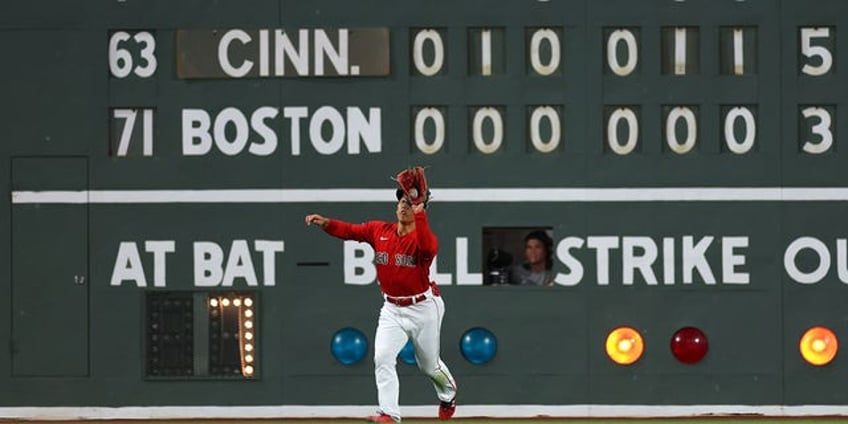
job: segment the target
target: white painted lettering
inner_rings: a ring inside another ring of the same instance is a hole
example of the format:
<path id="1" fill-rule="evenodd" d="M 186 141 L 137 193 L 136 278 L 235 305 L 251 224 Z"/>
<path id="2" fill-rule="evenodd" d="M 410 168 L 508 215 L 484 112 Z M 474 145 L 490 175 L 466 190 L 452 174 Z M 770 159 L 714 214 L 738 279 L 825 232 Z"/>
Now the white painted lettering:
<path id="1" fill-rule="evenodd" d="M 166 287 L 166 254 L 175 252 L 175 241 L 171 240 L 165 241 L 145 241 L 145 251 L 153 254 L 154 283 L 154 287 Z"/>
<path id="2" fill-rule="evenodd" d="M 254 111 L 251 117 L 251 126 L 263 139 L 263 143 L 250 143 L 249 152 L 258 156 L 266 156 L 270 155 L 276 150 L 278 142 L 277 135 L 271 128 L 266 125 L 266 120 L 275 118 L 278 114 L 278 108 L 267 107 L 261 107 Z"/>
<path id="3" fill-rule="evenodd" d="M 206 111 L 199 109 L 184 109 L 182 112 L 182 138 L 183 154 L 187 156 L 204 155 L 210 152 L 213 144 L 212 137 L 210 133 L 211 121 L 210 115 Z"/>
<path id="4" fill-rule="evenodd" d="M 305 76 L 309 75 L 309 59 L 308 55 L 309 45 L 309 33 L 307 29 L 302 29 L 298 30 L 298 47 L 295 48 L 287 33 L 283 30 L 277 29 L 275 32 L 275 42 L 276 46 L 275 53 L 275 76 L 285 76 L 285 60 L 287 57 L 295 70 L 295 74 L 299 76 Z"/>
<path id="5" fill-rule="evenodd" d="M 222 279 L 223 273 L 223 259 L 224 255 L 223 250 L 217 243 L 204 241 L 193 242 L 194 274 L 194 286 L 199 287 L 213 287 L 218 285 Z"/>
<path id="6" fill-rule="evenodd" d="M 373 153 L 377 153 L 381 152 L 381 120 L 379 108 L 369 108 L 369 117 L 366 119 L 361 109 L 356 107 L 347 107 L 346 111 L 347 129 L 347 146 L 349 154 L 360 154 L 360 139 L 368 152 Z"/>
<path id="7" fill-rule="evenodd" d="M 222 279 L 222 285 L 225 287 L 231 287 L 236 279 L 243 279 L 249 287 L 254 287 L 258 285 L 256 276 L 250 251 L 246 240 L 233 240 Z"/>
<path id="8" fill-rule="evenodd" d="M 457 285 L 482 285 L 482 273 L 473 273 L 469 272 L 468 252 L 468 237 L 456 237 L 456 265 Z"/>
<path id="9" fill-rule="evenodd" d="M 285 107 L 283 110 L 283 116 L 290 119 L 290 131 L 291 153 L 294 156 L 299 156 L 301 152 L 300 145 L 301 147 L 300 120 L 308 116 L 308 107 Z"/>
<path id="10" fill-rule="evenodd" d="M 314 32 L 314 46 L 315 50 L 314 57 L 314 61 L 315 75 L 320 76 L 325 75 L 324 70 L 324 57 L 329 60 L 338 75 L 348 75 L 348 29 L 338 29 L 338 50 L 336 50 L 329 38 L 324 29 L 316 29 Z"/>
<path id="11" fill-rule="evenodd" d="M 579 249 L 583 247 L 584 241 L 582 238 L 574 237 L 568 237 L 561 240 L 558 244 L 556 250 L 556 256 L 565 266 L 568 271 L 564 273 L 560 272 L 556 275 L 554 283 L 565 286 L 573 286 L 578 284 L 582 280 L 584 273 L 584 268 L 581 262 L 571 254 L 571 249 Z"/>
<path id="12" fill-rule="evenodd" d="M 120 286 L 123 281 L 134 281 L 137 287 L 146 287 L 147 284 L 138 249 L 136 243 L 126 241 L 120 243 L 110 282 L 110 286 Z"/>
<path id="13" fill-rule="evenodd" d="M 344 253 L 344 283 L 355 285 L 369 285 L 377 279 L 376 268 L 373 263 L 375 255 L 373 248 L 369 244 L 353 241 L 344 241 L 343 245 Z"/>
<path id="14" fill-rule="evenodd" d="M 622 251 L 623 285 L 632 285 L 634 281 L 634 271 L 638 270 L 642 275 L 642 277 L 648 285 L 657 285 L 658 281 L 651 267 L 657 258 L 658 252 L 656 243 L 649 237 L 622 237 Z M 638 255 L 636 250 L 641 250 L 642 254 Z"/>
<path id="15" fill-rule="evenodd" d="M 247 143 L 249 134 L 249 129 L 246 117 L 239 109 L 229 107 L 222 110 L 217 116 L 214 123 L 214 137 L 215 143 L 219 150 L 226 155 L 231 156 L 237 155 L 243 150 Z M 228 140 L 226 129 L 230 123 L 235 130 L 235 135 L 233 140 Z"/>
<path id="16" fill-rule="evenodd" d="M 250 115 L 234 107 L 228 107 L 220 111 L 213 120 L 209 112 L 199 109 L 183 109 L 182 114 L 182 140 L 183 154 L 187 156 L 205 155 L 211 153 L 213 146 L 226 156 L 236 156 L 245 152 L 257 156 L 268 156 L 275 153 L 279 144 L 279 140 L 272 123 L 280 114 L 280 109 L 272 106 L 263 106 L 254 110 Z M 282 117 L 289 122 L 290 130 L 291 156 L 300 156 L 302 151 L 301 122 L 307 121 L 309 142 L 316 152 L 325 155 L 338 154 L 347 143 L 346 153 L 350 155 L 373 154 L 382 152 L 382 128 L 381 109 L 376 107 L 367 108 L 367 113 L 360 107 L 346 107 L 342 110 L 331 106 L 322 106 L 311 114 L 306 106 L 285 106 L 282 111 Z"/>
<path id="17" fill-rule="evenodd" d="M 705 253 L 714 239 L 712 236 L 706 236 L 701 238 L 697 243 L 693 244 L 694 237 L 690 236 L 684 236 L 682 246 L 682 258 L 683 284 L 691 284 L 693 281 L 693 270 L 697 269 L 702 278 L 706 284 L 715 284 L 716 280 L 706 259 Z"/>
<path id="18" fill-rule="evenodd" d="M 820 240 L 814 237 L 799 237 L 790 243 L 786 249 L 784 255 L 784 268 L 790 278 L 799 283 L 804 284 L 814 284 L 819 282 L 826 276 L 831 263 L 831 257 L 826 245 Z M 819 260 L 818 266 L 813 270 L 809 272 L 804 272 L 799 269 L 796 264 L 796 257 L 803 249 L 810 249 L 816 254 Z"/>
<path id="19" fill-rule="evenodd" d="M 749 284 L 750 280 L 749 274 L 745 272 L 737 272 L 736 267 L 745 265 L 746 256 L 734 253 L 736 248 L 742 249 L 748 247 L 748 237 L 722 237 L 722 282 L 725 284 Z"/>
<path id="20" fill-rule="evenodd" d="M 263 286 L 270 287 L 276 285 L 275 272 L 276 274 L 276 253 L 280 253 L 284 252 L 284 240 L 254 240 L 254 249 L 258 252 L 262 253 L 263 271 Z"/>
<path id="21" fill-rule="evenodd" d="M 452 274 L 448 273 L 439 273 L 437 266 L 438 255 L 433 258 L 431 263 L 429 271 L 430 279 L 436 282 L 436 284 L 442 286 L 449 285 L 453 284 L 452 278 Z"/>
<path id="22" fill-rule="evenodd" d="M 587 247 L 596 250 L 597 278 L 597 285 L 609 285 L 609 256 L 610 250 L 619 248 L 619 238 L 615 236 L 591 236 L 587 238 Z"/>
<path id="23" fill-rule="evenodd" d="M 241 42 L 244 46 L 252 41 L 251 37 L 244 31 L 239 29 L 234 29 L 228 31 L 222 36 L 218 46 L 218 62 L 224 72 L 229 76 L 235 78 L 239 78 L 243 77 L 249 73 L 253 66 L 253 62 L 249 60 L 245 60 L 240 66 L 236 67 L 230 62 L 229 53 L 230 44 L 235 40 Z"/>

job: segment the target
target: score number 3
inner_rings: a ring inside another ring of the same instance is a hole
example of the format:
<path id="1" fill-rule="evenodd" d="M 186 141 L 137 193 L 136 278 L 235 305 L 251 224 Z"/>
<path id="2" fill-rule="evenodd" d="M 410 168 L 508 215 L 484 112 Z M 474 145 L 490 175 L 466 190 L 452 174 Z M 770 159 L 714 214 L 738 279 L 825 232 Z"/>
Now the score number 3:
<path id="1" fill-rule="evenodd" d="M 155 54 L 156 43 L 153 34 L 147 31 L 140 31 L 131 36 L 128 32 L 122 31 L 116 31 L 111 35 L 109 43 L 109 66 L 112 76 L 119 78 L 124 78 L 128 76 L 132 73 L 142 78 L 146 78 L 152 76 L 155 72 L 157 68 L 157 60 Z M 137 50 L 138 56 L 138 61 L 134 61 L 132 52 Z M 131 46 L 130 39 L 137 45 Z"/>
<path id="2" fill-rule="evenodd" d="M 833 56 L 830 49 L 835 45 L 830 27 L 801 27 L 800 32 L 800 46 L 801 54 L 806 60 L 802 60 L 801 73 L 813 77 L 825 76 L 831 72 L 833 64 Z M 835 106 L 808 106 L 801 109 L 801 119 L 798 126 L 805 135 L 800 141 L 801 150 L 806 153 L 815 155 L 827 153 L 832 150 L 834 139 L 832 129 L 832 118 L 836 114 Z"/>
<path id="3" fill-rule="evenodd" d="M 155 54 L 156 44 L 154 34 L 149 31 L 141 31 L 131 34 L 125 31 L 116 31 L 110 35 L 108 57 L 110 73 L 115 78 L 123 79 L 133 74 L 141 78 L 147 78 L 153 76 L 157 70 L 158 62 Z M 112 130 L 110 145 L 110 151 L 113 156 L 124 157 L 129 155 L 131 140 L 141 137 L 142 150 L 141 154 L 148 157 L 153 155 L 153 109 L 121 108 L 111 109 L 110 115 Z M 140 131 L 136 127 L 137 115 L 141 115 Z M 123 120 L 122 131 L 118 132 Z"/>

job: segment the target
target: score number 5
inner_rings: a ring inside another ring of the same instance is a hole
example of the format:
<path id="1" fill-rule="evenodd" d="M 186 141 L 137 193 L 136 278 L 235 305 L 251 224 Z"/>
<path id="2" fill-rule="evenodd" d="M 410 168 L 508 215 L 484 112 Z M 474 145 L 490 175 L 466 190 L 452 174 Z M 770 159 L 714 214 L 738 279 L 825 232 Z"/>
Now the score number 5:
<path id="1" fill-rule="evenodd" d="M 153 34 L 147 31 L 140 31 L 131 36 L 128 32 L 122 31 L 116 31 L 111 35 L 109 43 L 109 66 L 112 76 L 118 78 L 124 78 L 128 76 L 132 73 L 142 78 L 146 78 L 151 76 L 155 73 L 158 63 L 155 54 L 156 43 Z M 138 61 L 134 61 L 132 52 L 137 52 L 138 56 Z"/>
<path id="2" fill-rule="evenodd" d="M 801 73 L 812 76 L 821 76 L 827 74 L 831 69 L 833 62 L 833 57 L 830 50 L 826 46 L 820 45 L 813 45 L 812 39 L 817 38 L 822 39 L 827 43 L 832 43 L 830 28 L 826 27 L 814 28 L 806 27 L 800 29 L 801 54 L 807 58 L 809 62 L 802 65 Z"/>

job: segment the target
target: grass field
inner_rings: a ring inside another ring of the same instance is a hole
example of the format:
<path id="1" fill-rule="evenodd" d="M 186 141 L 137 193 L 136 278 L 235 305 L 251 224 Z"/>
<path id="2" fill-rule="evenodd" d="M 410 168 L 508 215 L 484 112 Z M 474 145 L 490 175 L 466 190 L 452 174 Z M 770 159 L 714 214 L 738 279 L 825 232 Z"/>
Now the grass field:
<path id="1" fill-rule="evenodd" d="M 521 424 L 534 423 L 557 424 L 630 424 L 650 423 L 659 424 L 760 424 L 780 422 L 813 424 L 824 423 L 848 423 L 848 417 L 773 417 L 767 418 L 755 416 L 741 418 L 721 416 L 719 417 L 678 419 L 680 418 L 634 419 L 564 419 L 542 418 L 514 419 L 495 419 L 489 418 L 459 419 L 451 420 L 450 424 L 478 424 L 491 422 L 497 424 Z M 107 420 L 85 421 L 32 421 L 6 420 L 0 419 L 4 423 L 41 424 L 128 424 L 141 423 L 164 424 L 285 424 L 298 423 L 321 424 L 360 424 L 365 423 L 364 419 L 353 420 L 349 419 L 297 419 L 275 420 L 269 419 L 247 420 L 149 420 Z M 404 423 L 437 423 L 442 422 L 435 419 L 419 419 L 412 418 L 403 420 Z"/>

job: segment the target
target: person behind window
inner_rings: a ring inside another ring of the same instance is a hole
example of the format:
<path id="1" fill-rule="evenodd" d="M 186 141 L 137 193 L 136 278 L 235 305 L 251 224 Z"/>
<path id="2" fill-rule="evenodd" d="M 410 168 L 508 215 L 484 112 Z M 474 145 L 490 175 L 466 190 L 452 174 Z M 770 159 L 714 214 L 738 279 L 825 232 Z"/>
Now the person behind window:
<path id="1" fill-rule="evenodd" d="M 514 266 L 512 272 L 512 284 L 521 285 L 544 285 L 548 286 L 553 285 L 555 275 L 552 270 L 553 262 L 552 254 L 553 246 L 553 242 L 550 236 L 543 230 L 535 230 L 526 235 L 524 239 L 524 262 Z"/>

